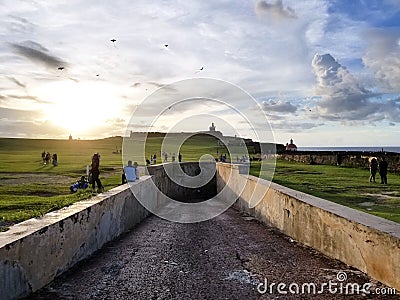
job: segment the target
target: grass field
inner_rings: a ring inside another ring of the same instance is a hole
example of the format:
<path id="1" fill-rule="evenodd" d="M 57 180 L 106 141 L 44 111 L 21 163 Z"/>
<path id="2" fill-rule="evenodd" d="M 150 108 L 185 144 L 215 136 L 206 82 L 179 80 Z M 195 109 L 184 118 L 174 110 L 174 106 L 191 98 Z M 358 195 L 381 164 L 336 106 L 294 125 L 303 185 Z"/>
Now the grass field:
<path id="1" fill-rule="evenodd" d="M 400 175 L 388 174 L 388 185 L 381 185 L 379 175 L 376 176 L 377 183 L 369 183 L 369 169 L 319 165 L 310 165 L 279 160 L 277 162 L 273 181 L 284 186 L 350 207 L 397 222 L 400 223 Z M 259 176 L 260 163 L 254 162 L 250 171 L 251 175 Z"/>
<path id="2" fill-rule="evenodd" d="M 0 139 L 0 221 L 0 225 L 5 225 L 41 215 L 53 210 L 60 208 L 82 199 L 90 197 L 92 193 L 90 189 L 71 194 L 69 189 L 70 185 L 86 172 L 86 165 L 90 165 L 93 153 L 98 152 L 102 153 L 101 162 L 101 177 L 103 184 L 107 187 L 113 187 L 119 184 L 121 175 L 121 155 L 111 153 L 121 145 L 121 139 L 115 138 L 101 140 L 89 141 L 41 140 L 15 139 Z M 51 165 L 44 165 L 41 156 L 43 150 L 58 154 L 59 165 L 55 167 Z"/>
<path id="3" fill-rule="evenodd" d="M 69 188 L 78 178 L 86 173 L 86 166 L 91 164 L 91 156 L 98 151 L 101 155 L 100 168 L 100 178 L 107 191 L 121 183 L 122 165 L 122 156 L 121 152 L 122 142 L 121 136 L 98 140 L 52 140 L 14 139 L 0 138 L 0 230 L 5 229 L 8 225 L 47 213 L 93 195 L 91 188 L 71 194 Z M 202 136 L 201 138 L 194 137 L 186 141 L 182 146 L 183 161 L 189 161 L 198 160 L 202 154 L 216 153 L 217 149 L 215 138 Z M 147 139 L 146 146 L 146 157 L 149 158 L 154 153 L 160 154 L 161 136 Z M 41 156 L 42 151 L 58 154 L 59 166 L 44 165 Z M 144 158 L 138 163 L 144 165 Z M 157 157 L 160 163 L 161 157 Z M 220 145 L 218 150 L 222 151 Z"/>
<path id="4" fill-rule="evenodd" d="M 47 213 L 93 195 L 91 188 L 71 195 L 69 188 L 81 175 L 85 175 L 86 165 L 90 165 L 92 154 L 98 151 L 101 155 L 100 168 L 101 172 L 100 178 L 107 191 L 120 184 L 122 169 L 122 154 L 114 152 L 122 148 L 122 137 L 117 137 L 98 140 L 46 140 L 12 139 L 0 138 L 0 230 L 5 228 L 11 224 Z M 369 170 L 363 169 L 338 167 L 334 166 L 308 165 L 283 161 L 278 161 L 273 181 L 291 188 L 383 217 L 400 223 L 400 176 L 392 174 L 388 176 L 389 184 L 385 186 L 368 182 Z M 182 145 L 181 150 L 183 161 L 197 161 L 202 155 L 207 154 L 217 155 L 217 144 L 215 138 L 203 135 L 190 138 Z M 160 154 L 161 136 L 147 139 L 145 152 L 148 159 L 152 153 Z M 43 150 L 58 154 L 59 165 L 56 167 L 42 164 L 41 154 Z M 259 163 L 255 162 L 252 166 L 251 171 L 253 175 L 258 175 Z M 227 152 L 219 145 L 218 154 Z M 144 164 L 143 158 L 139 163 Z M 159 156 L 158 162 L 162 161 Z"/>

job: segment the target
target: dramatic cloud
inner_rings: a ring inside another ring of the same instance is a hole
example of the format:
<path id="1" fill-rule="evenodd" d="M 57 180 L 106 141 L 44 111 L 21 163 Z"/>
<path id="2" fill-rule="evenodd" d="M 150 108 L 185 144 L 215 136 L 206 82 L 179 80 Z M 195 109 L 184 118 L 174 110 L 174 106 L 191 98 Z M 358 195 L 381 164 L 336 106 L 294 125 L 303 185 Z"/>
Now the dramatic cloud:
<path id="1" fill-rule="evenodd" d="M 320 55 L 316 54 L 312 61 L 312 66 L 317 78 L 318 84 L 315 90 L 318 95 L 323 95 L 323 99 L 318 104 L 317 108 L 320 116 L 325 119 L 333 121 L 380 121 L 384 119 L 399 122 L 400 118 L 398 114 L 400 111 L 400 106 L 398 100 L 385 100 L 379 99 L 380 94 L 375 94 L 365 88 L 359 80 L 329 54 Z"/>
<path id="2" fill-rule="evenodd" d="M 255 6 L 255 10 L 257 14 L 261 16 L 270 17 L 277 20 L 292 19 L 297 18 L 294 10 L 290 7 L 289 6 L 285 8 L 283 4 L 282 0 L 276 0 L 275 3 L 269 3 L 264 0 L 257 0 Z"/>
<path id="3" fill-rule="evenodd" d="M 367 99 L 373 95 L 362 86 L 342 65 L 329 54 L 320 55 L 316 54 L 312 61 L 312 66 L 317 78 L 318 84 L 316 87 L 316 93 L 319 95 L 324 95 L 325 97 L 323 101 L 318 104 L 323 109 L 327 115 L 340 113 L 341 114 L 349 115 L 349 113 L 362 109 L 367 103 Z"/>
<path id="4" fill-rule="evenodd" d="M 384 109 L 385 117 L 385 118 L 389 120 L 389 121 L 400 122 L 400 97 L 396 99 L 394 99 L 388 100 L 382 108 Z"/>
<path id="5" fill-rule="evenodd" d="M 19 44 L 10 44 L 20 55 L 25 57 L 35 62 L 46 66 L 50 68 L 55 68 L 66 65 L 61 59 L 48 53 L 48 49 L 47 49 L 38 43 L 30 41 Z"/>
<path id="6" fill-rule="evenodd" d="M 375 76 L 382 85 L 382 90 L 392 92 L 400 92 L 400 28 L 394 29 L 377 29 L 369 32 L 368 37 L 369 45 L 366 53 L 363 59 L 364 64 L 373 71 Z"/>
<path id="7" fill-rule="evenodd" d="M 51 136 L 51 126 L 63 126 L 64 131 L 57 129 L 52 137 L 67 137 L 70 132 L 75 136 L 92 138 L 125 133 L 124 122 L 112 120 L 117 117 L 129 121 L 134 107 L 163 87 L 156 101 L 142 109 L 143 118 L 151 117 L 157 108 L 167 108 L 157 128 L 168 128 L 182 117 L 203 112 L 210 112 L 223 118 L 231 113 L 222 107 L 193 103 L 189 106 L 175 105 L 169 109 L 169 100 L 174 93 L 169 84 L 180 80 L 199 77 L 220 79 L 237 85 L 257 100 L 257 108 L 262 107 L 279 132 L 277 139 L 285 141 L 296 128 L 304 129 L 303 140 L 322 142 L 330 139 L 326 133 L 332 125 L 337 132 L 348 133 L 350 127 L 343 128 L 337 124 L 358 124 L 359 128 L 373 124 L 377 132 L 381 130 L 387 133 L 386 145 L 395 142 L 398 132 L 390 125 L 399 123 L 399 35 L 398 0 L 375 1 L 373 5 L 362 2 L 324 0 L 316 1 L 275 0 L 231 1 L 205 1 L 183 0 L 155 1 L 142 0 L 94 1 L 24 1 L 0 0 L 0 72 L 3 79 L 0 85 L 0 106 L 26 112 L 28 122 L 31 111 L 42 111 L 44 116 L 31 125 L 35 128 L 48 119 L 47 130 L 32 130 L 42 136 Z M 30 123 L 15 124 L 9 121 L 0 125 L 0 131 L 9 136 L 21 134 Z M 249 108 L 235 94 L 224 97 L 243 111 Z M 191 95 L 215 97 L 204 92 L 212 89 L 207 86 L 201 90 L 195 85 L 189 89 Z M 207 128 L 213 120 L 203 121 L 185 124 L 189 132 L 198 127 Z M 95 126 L 86 125 L 85 113 L 93 108 L 100 107 L 99 113 L 92 113 Z M 333 57 L 316 59 L 312 69 L 310 63 L 316 52 L 331 53 Z M 366 134 L 364 141 L 374 143 Z M 349 138 L 349 144 L 359 142 Z M 73 107 L 86 107 L 77 111 Z M 65 70 L 56 70 L 63 65 Z M 141 120 L 132 120 L 139 125 Z"/>
<path id="8" fill-rule="evenodd" d="M 264 101 L 262 102 L 262 106 L 263 110 L 267 113 L 272 111 L 273 112 L 289 113 L 293 113 L 296 112 L 297 108 L 296 106 L 292 104 L 288 101 L 284 101 L 280 100 L 276 101 L 271 99 L 270 100 Z"/>

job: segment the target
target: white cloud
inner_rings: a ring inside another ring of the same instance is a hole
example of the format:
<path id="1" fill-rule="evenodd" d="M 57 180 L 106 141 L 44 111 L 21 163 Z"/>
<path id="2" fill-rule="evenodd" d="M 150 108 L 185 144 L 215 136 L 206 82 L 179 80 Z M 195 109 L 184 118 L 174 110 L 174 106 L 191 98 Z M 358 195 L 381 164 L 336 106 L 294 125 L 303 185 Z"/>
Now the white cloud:
<path id="1" fill-rule="evenodd" d="M 323 99 L 317 105 L 319 116 L 325 119 L 333 121 L 359 121 L 372 122 L 381 121 L 385 119 L 398 122 L 400 121 L 400 106 L 397 100 L 383 100 L 376 97 L 381 96 L 366 89 L 357 77 L 353 75 L 335 59 L 329 54 L 320 55 L 316 54 L 312 62 L 312 66 L 317 78 L 318 83 L 315 90 L 318 95 L 323 95 Z"/>
<path id="2" fill-rule="evenodd" d="M 367 37 L 369 44 L 365 56 L 363 57 L 363 61 L 366 66 L 371 69 L 379 83 L 380 81 L 382 91 L 396 92 L 400 92 L 400 26 L 399 28 L 383 29 L 378 29 L 372 30 L 368 33 Z"/>
<path id="3" fill-rule="evenodd" d="M 283 130 L 286 132 L 302 132 L 306 130 L 322 126 L 325 124 L 323 123 L 309 122 L 289 121 L 283 121 L 285 122 L 280 121 L 282 122 L 276 122 L 272 123 L 272 126 L 273 130 Z"/>
<path id="4" fill-rule="evenodd" d="M 325 97 L 319 104 L 319 106 L 326 115 L 330 115 L 339 113 L 343 117 L 350 117 L 356 111 L 358 111 L 363 108 L 366 104 L 367 99 L 373 95 L 363 87 L 353 75 L 329 54 L 320 55 L 316 54 L 312 62 L 312 66 L 317 78 L 318 84 L 316 87 L 316 93 L 319 95 L 324 95 Z"/>
<path id="5" fill-rule="evenodd" d="M 261 102 L 263 110 L 267 113 L 269 112 L 292 113 L 293 113 L 297 111 L 297 106 L 293 105 L 290 101 L 286 101 L 280 100 L 276 101 L 272 99 Z"/>
<path id="6" fill-rule="evenodd" d="M 342 10 L 335 10 L 335 2 L 325 0 L 315 1 L 277 0 L 231 1 L 227 0 L 213 1 L 176 0 L 150 1 L 146 0 L 128 1 L 63 0 L 51 1 L 39 0 L 25 1 L 3 0 L 0 4 L 0 73 L 4 79 L 0 88 L 0 103 L 2 107 L 25 110 L 42 110 L 44 114 L 39 121 L 52 119 L 50 102 L 69 101 L 87 103 L 85 97 L 101 97 L 103 107 L 121 107 L 120 113 L 108 116 L 112 119 L 119 115 L 122 120 L 129 120 L 133 107 L 163 84 L 193 77 L 201 77 L 221 79 L 238 85 L 259 100 L 274 123 L 311 131 L 313 121 L 320 127 L 319 117 L 336 122 L 356 122 L 386 119 L 391 122 L 397 122 L 398 96 L 372 98 L 379 90 L 353 71 L 365 72 L 360 59 L 367 44 L 363 32 L 371 26 L 368 18 L 353 18 Z M 389 48 L 371 44 L 363 61 L 376 75 L 386 90 L 396 91 L 398 65 L 393 57 L 380 62 L 380 58 L 389 57 Z M 309 101 L 315 79 L 310 63 L 316 51 L 331 54 L 348 66 L 347 71 L 342 65 L 333 63 L 326 69 L 316 70 L 321 101 Z M 91 136 L 100 136 L 122 130 L 122 122 L 98 122 L 104 124 L 90 130 Z M 374 20 L 382 20 L 382 9 L 371 11 Z M 104 97 L 98 91 L 100 86 L 109 86 L 111 92 Z M 55 66 L 65 62 L 69 64 L 60 73 Z M 278 98 L 282 94 L 289 100 L 261 100 Z M 53 86 L 60 86 L 51 95 L 47 95 Z M 240 100 L 232 97 L 231 102 L 240 106 Z M 73 97 L 65 97 L 72 94 L 68 82 L 74 86 Z M 160 97 L 158 106 L 162 106 L 166 100 Z M 217 111 L 222 117 L 227 111 Z M 117 40 L 114 44 L 109 41 L 113 38 Z M 371 36 L 368 41 L 374 41 L 375 37 Z M 193 110 L 203 111 L 200 106 Z M 209 106 L 205 110 L 215 111 Z"/>
<path id="7" fill-rule="evenodd" d="M 278 20 L 282 20 L 291 19 L 297 18 L 296 14 L 293 8 L 289 7 L 291 6 L 284 7 L 282 0 L 275 0 L 275 2 L 274 3 L 270 3 L 264 0 L 257 0 L 255 4 L 255 10 L 258 15 Z"/>

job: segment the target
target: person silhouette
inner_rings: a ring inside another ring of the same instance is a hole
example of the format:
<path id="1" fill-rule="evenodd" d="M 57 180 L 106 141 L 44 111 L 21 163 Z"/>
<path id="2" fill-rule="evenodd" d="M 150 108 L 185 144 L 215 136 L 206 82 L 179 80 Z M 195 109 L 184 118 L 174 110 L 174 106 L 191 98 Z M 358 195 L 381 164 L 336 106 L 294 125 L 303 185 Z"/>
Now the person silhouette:
<path id="1" fill-rule="evenodd" d="M 92 158 L 91 171 L 90 170 L 92 177 L 92 188 L 94 191 L 97 183 L 98 191 L 101 192 L 105 189 L 104 188 L 99 178 L 100 171 L 99 168 L 100 155 L 99 153 L 95 153 Z"/>
<path id="2" fill-rule="evenodd" d="M 376 158 L 374 157 L 373 156 L 370 160 L 370 177 L 369 181 L 372 182 L 372 181 L 376 183 L 375 178 L 378 168 L 378 162 Z"/>
<path id="3" fill-rule="evenodd" d="M 381 161 L 379 163 L 379 172 L 381 179 L 381 184 L 387 184 L 387 177 L 388 163 L 385 159 L 385 157 L 382 157 Z"/>

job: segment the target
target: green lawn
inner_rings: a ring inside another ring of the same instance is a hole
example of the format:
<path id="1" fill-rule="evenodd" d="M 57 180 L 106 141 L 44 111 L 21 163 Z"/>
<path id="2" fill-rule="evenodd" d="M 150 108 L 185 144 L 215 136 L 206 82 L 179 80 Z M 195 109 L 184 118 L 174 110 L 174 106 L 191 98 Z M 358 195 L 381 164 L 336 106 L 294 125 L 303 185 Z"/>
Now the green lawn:
<path id="1" fill-rule="evenodd" d="M 98 151 L 101 155 L 100 168 L 101 172 L 100 178 L 107 191 L 121 183 L 122 163 L 122 153 L 115 154 L 116 150 L 121 150 L 122 142 L 121 136 L 98 140 L 78 140 L 74 141 L 60 140 L 0 139 L 0 230 L 5 229 L 8 225 L 47 213 L 93 195 L 91 189 L 71 194 L 69 188 L 80 176 L 85 175 L 86 165 L 90 165 L 92 154 Z M 374 214 L 400 223 L 400 175 L 389 174 L 388 178 L 389 184 L 385 186 L 368 182 L 369 171 L 364 169 L 317 165 L 308 165 L 283 161 L 278 161 L 273 182 L 329 200 Z M 203 154 L 210 154 L 217 157 L 217 144 L 214 137 L 201 135 L 192 137 L 184 142 L 180 150 L 183 156 L 183 161 L 198 161 Z M 162 137 L 154 137 L 147 140 L 145 153 L 148 159 L 152 153 L 160 153 Z M 59 166 L 43 165 L 40 154 L 43 150 L 58 154 L 59 160 Z M 252 166 L 251 171 L 253 175 L 258 175 L 259 163 L 255 162 Z M 218 154 L 226 153 L 226 149 L 218 145 Z M 144 165 L 144 158 L 139 158 L 138 163 Z M 157 162 L 161 162 L 160 156 Z"/>
<path id="2" fill-rule="evenodd" d="M 46 213 L 63 207 L 93 195 L 91 188 L 74 194 L 70 193 L 69 186 L 86 173 L 86 166 L 91 164 L 91 156 L 98 151 L 101 155 L 100 166 L 100 178 L 107 191 L 120 184 L 123 163 L 120 151 L 122 147 L 122 137 L 117 137 L 98 140 L 54 140 L 14 139 L 0 138 L 0 230 L 5 230 L 8 225 L 34 217 L 40 216 Z M 204 154 L 210 153 L 216 155 L 217 145 L 215 138 L 208 136 L 195 137 L 189 139 L 182 145 L 181 152 L 183 156 L 183 161 L 197 161 Z M 146 140 L 146 157 L 149 158 L 152 153 L 160 154 L 162 137 L 153 137 Z M 41 155 L 43 151 L 58 154 L 59 166 L 43 165 Z M 139 165 L 144 165 L 146 159 L 138 159 Z M 157 162 L 161 162 L 160 155 Z"/>
<path id="3" fill-rule="evenodd" d="M 313 165 L 277 160 L 273 182 L 277 183 L 281 185 L 350 207 L 378 216 L 400 223 L 400 175 L 392 174 L 388 174 L 388 185 L 381 185 L 379 175 L 376 176 L 377 183 L 369 183 L 369 169 L 343 167 L 323 165 Z M 260 162 L 253 162 L 250 171 L 252 175 L 259 176 Z"/>

